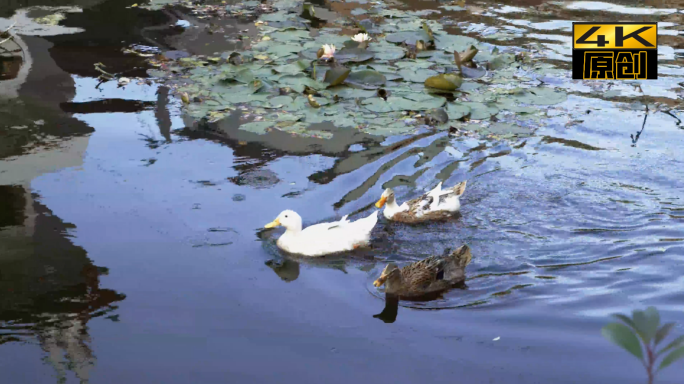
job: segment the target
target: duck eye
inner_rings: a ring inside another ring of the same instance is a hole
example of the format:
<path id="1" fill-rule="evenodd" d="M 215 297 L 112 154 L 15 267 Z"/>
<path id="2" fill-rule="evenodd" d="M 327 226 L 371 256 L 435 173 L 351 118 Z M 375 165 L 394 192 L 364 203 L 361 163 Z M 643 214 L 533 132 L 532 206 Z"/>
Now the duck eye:
<path id="1" fill-rule="evenodd" d="M 283 217 L 288 218 L 288 216 L 286 215 Z"/>

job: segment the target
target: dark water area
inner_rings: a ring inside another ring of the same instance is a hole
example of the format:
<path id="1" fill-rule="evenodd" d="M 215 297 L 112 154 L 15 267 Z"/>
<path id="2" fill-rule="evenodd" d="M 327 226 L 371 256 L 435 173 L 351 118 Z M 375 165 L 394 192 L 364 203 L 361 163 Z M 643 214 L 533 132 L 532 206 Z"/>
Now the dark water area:
<path id="1" fill-rule="evenodd" d="M 278 383 L 287 382 L 582 383 L 646 383 L 644 370 L 632 356 L 603 339 L 600 330 L 614 313 L 657 306 L 664 321 L 678 322 L 673 333 L 684 334 L 684 178 L 682 104 L 684 93 L 684 3 L 678 0 L 548 3 L 524 0 L 467 2 L 467 11 L 434 13 L 429 18 L 452 20 L 449 33 L 466 34 L 498 46 L 538 47 L 553 64 L 569 70 L 571 21 L 660 21 L 660 80 L 641 82 L 642 91 L 610 93 L 607 85 L 546 78 L 573 89 L 566 101 L 551 108 L 551 121 L 540 126 L 532 137 L 509 141 L 422 130 L 412 135 L 383 138 L 351 130 L 336 131 L 334 140 L 294 137 L 282 132 L 261 136 L 238 130 L 235 118 L 202 127 L 180 113 L 181 102 L 147 76 L 147 58 L 122 51 L 133 46 L 152 52 L 207 54 L 241 48 L 243 43 L 230 37 L 237 33 L 254 34 L 254 23 L 247 19 L 206 20 L 182 8 L 153 11 L 132 7 L 131 0 L 13 1 L 0 6 L 0 31 L 16 20 L 14 53 L 2 52 L 0 87 L 0 369 L 4 382 L 14 384 L 57 383 Z M 283 231 L 262 229 L 285 208 L 298 212 L 307 224 L 368 215 L 384 187 L 393 186 L 400 202 L 418 196 L 441 180 L 451 186 L 468 179 L 460 216 L 448 222 L 409 226 L 381 221 L 373 232 L 373 248 L 342 257 L 311 259 L 283 256 L 273 242 Z M 405 263 L 456 248 L 466 242 L 473 254 L 465 285 L 427 302 L 388 301 L 372 284 L 388 260 Z M 320 1 L 321 17 L 343 14 L 365 4 Z M 94 64 L 100 62 L 110 72 L 133 79 L 121 88 L 113 81 L 100 83 Z M 661 372 L 656 383 L 681 383 L 684 367 L 681 361 Z M 59 25 L 36 24 L 32 19 L 53 13 L 58 8 L 26 9 L 39 6 L 66 7 Z M 408 9 L 439 9 L 439 2 L 404 0 Z M 500 31 L 514 34 L 508 41 L 486 37 Z M 642 103 L 656 102 L 665 107 L 647 112 Z M 187 20 L 194 28 L 176 26 Z"/>

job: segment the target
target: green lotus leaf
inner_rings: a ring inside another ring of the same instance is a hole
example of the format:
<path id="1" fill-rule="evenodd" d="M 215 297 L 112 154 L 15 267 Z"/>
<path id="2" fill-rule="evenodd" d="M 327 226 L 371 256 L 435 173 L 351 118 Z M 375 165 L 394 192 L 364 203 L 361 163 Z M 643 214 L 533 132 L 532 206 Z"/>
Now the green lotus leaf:
<path id="1" fill-rule="evenodd" d="M 401 69 L 398 73 L 404 80 L 419 83 L 423 83 L 430 77 L 438 75 L 438 72 L 430 69 L 419 69 L 415 70 L 407 69 Z"/>
<path id="2" fill-rule="evenodd" d="M 325 72 L 324 82 L 332 86 L 336 86 L 342 84 L 346 79 L 350 75 L 351 71 L 350 69 L 343 66 L 334 66 Z"/>
<path id="3" fill-rule="evenodd" d="M 361 88 L 370 89 L 374 89 L 378 88 L 382 86 L 386 83 L 386 77 L 378 71 L 370 70 L 364 70 L 360 71 L 356 71 L 349 74 L 345 81 L 347 83 Z"/>
<path id="4" fill-rule="evenodd" d="M 471 109 L 470 118 L 473 120 L 479 120 L 488 119 L 492 116 L 497 114 L 500 111 L 494 106 L 479 102 L 463 102 L 462 104 L 470 108 Z"/>
<path id="5" fill-rule="evenodd" d="M 424 81 L 424 85 L 427 87 L 447 91 L 453 91 L 459 88 L 463 82 L 463 79 L 459 76 L 455 74 L 450 73 L 448 74 L 442 74 L 434 76 L 428 78 Z"/>

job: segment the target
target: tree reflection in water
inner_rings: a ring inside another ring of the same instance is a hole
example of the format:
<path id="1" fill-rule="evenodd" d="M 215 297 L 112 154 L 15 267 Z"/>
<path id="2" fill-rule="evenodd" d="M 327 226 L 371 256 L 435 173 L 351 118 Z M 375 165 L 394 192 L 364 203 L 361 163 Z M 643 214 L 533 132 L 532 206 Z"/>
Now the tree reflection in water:
<path id="1" fill-rule="evenodd" d="M 24 186 L 0 186 L 0 293 L 0 344 L 15 342 L 32 344 L 37 343 L 45 354 L 45 361 L 54 367 L 59 382 L 65 382 L 67 371 L 71 371 L 83 382 L 87 382 L 90 370 L 94 365 L 96 359 L 92 351 L 92 344 L 87 324 L 90 319 L 102 316 L 116 309 L 113 304 L 124 299 L 125 295 L 100 287 L 100 276 L 107 274 L 107 269 L 93 265 L 84 249 L 73 244 L 69 238 L 74 226 L 63 222 L 38 201 L 39 196 L 31 193 Z"/>

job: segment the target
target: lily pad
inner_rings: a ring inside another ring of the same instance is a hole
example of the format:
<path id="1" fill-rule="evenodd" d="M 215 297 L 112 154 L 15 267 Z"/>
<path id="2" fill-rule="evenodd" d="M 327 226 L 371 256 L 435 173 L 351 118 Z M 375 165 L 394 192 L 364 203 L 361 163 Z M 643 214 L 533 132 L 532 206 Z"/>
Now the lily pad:
<path id="1" fill-rule="evenodd" d="M 382 86 L 386 83 L 386 79 L 384 75 L 379 72 L 372 70 L 363 70 L 361 71 L 352 72 L 346 79 L 346 83 L 366 89 L 374 89 L 378 88 Z"/>
<path id="2" fill-rule="evenodd" d="M 392 45 L 382 45 L 376 44 L 369 49 L 373 52 L 376 59 L 389 61 L 402 59 L 405 56 L 406 52 L 403 48 Z"/>
<path id="3" fill-rule="evenodd" d="M 430 69 L 421 69 L 413 70 L 407 69 L 403 69 L 397 73 L 405 80 L 417 83 L 423 83 L 430 77 L 438 75 L 438 72 Z"/>
<path id="4" fill-rule="evenodd" d="M 282 107 L 290 105 L 293 101 L 293 97 L 285 95 L 286 96 L 276 96 L 269 100 L 269 108 L 282 108 Z"/>
<path id="5" fill-rule="evenodd" d="M 532 134 L 532 129 L 520 126 L 516 124 L 501 122 L 492 123 L 491 125 L 483 130 L 488 133 L 503 137 L 515 137 L 528 136 Z"/>
<path id="6" fill-rule="evenodd" d="M 516 100 L 521 103 L 536 105 L 552 105 L 560 103 L 567 100 L 567 93 L 563 91 L 557 91 L 551 88 L 545 87 L 533 87 L 511 96 Z"/>
<path id="7" fill-rule="evenodd" d="M 456 120 L 461 118 L 471 113 L 471 108 L 466 105 L 460 103 L 456 103 L 448 102 L 446 108 L 446 110 L 451 120 Z"/>
<path id="8" fill-rule="evenodd" d="M 435 36 L 435 42 L 437 49 L 442 50 L 449 52 L 459 52 L 468 49 L 470 46 L 479 44 L 476 39 L 466 36 L 464 36 L 445 34 Z"/>
<path id="9" fill-rule="evenodd" d="M 328 86 L 326 84 L 319 82 L 303 74 L 296 75 L 289 75 L 283 76 L 278 79 L 278 84 L 281 86 L 285 86 L 291 88 L 297 92 L 302 93 L 307 86 L 315 90 L 321 90 L 326 88 Z"/>
<path id="10" fill-rule="evenodd" d="M 272 69 L 279 73 L 294 75 L 299 73 L 303 71 L 311 65 L 311 61 L 303 60 L 299 60 L 293 63 L 281 65 Z"/>
<path id="11" fill-rule="evenodd" d="M 330 86 L 334 86 L 342 84 L 346 79 L 350 75 L 351 71 L 350 69 L 343 66 L 334 66 L 328 70 L 325 74 L 324 81 Z"/>
<path id="12" fill-rule="evenodd" d="M 450 73 L 448 74 L 442 74 L 435 76 L 429 77 L 424 81 L 424 85 L 427 87 L 447 91 L 453 91 L 459 88 L 463 82 L 463 79 L 459 76 L 455 74 Z"/>
<path id="13" fill-rule="evenodd" d="M 270 45 L 266 51 L 268 53 L 280 57 L 284 57 L 292 55 L 297 53 L 303 50 L 303 48 L 301 45 L 285 44 L 274 44 Z"/>
<path id="14" fill-rule="evenodd" d="M 468 67 L 466 66 L 462 66 L 461 69 L 461 73 L 463 77 L 468 78 L 480 78 L 484 76 L 487 72 L 483 67 L 473 68 Z"/>
<path id="15" fill-rule="evenodd" d="M 273 122 L 260 121 L 258 122 L 253 122 L 247 123 L 240 125 L 238 129 L 258 134 L 262 135 L 267 133 L 267 129 L 273 125 Z"/>
<path id="16" fill-rule="evenodd" d="M 288 42 L 292 42 L 296 43 L 299 41 L 309 39 L 310 35 L 309 31 L 305 30 L 286 30 L 282 31 L 277 31 L 272 33 L 268 36 L 272 39 L 278 41 Z"/>
<path id="17" fill-rule="evenodd" d="M 364 62 L 373 59 L 374 53 L 365 49 L 355 48 L 344 48 L 335 54 L 335 58 L 339 63 L 354 62 Z"/>
<path id="18" fill-rule="evenodd" d="M 404 31 L 388 34 L 385 39 L 388 42 L 398 44 L 405 43 L 409 45 L 416 45 L 417 40 L 430 41 L 430 35 L 426 31 L 422 30 L 415 31 Z"/>
<path id="19" fill-rule="evenodd" d="M 479 120 L 488 119 L 492 116 L 495 115 L 499 112 L 498 108 L 479 102 L 463 102 L 462 104 L 470 108 L 471 109 L 470 116 L 471 120 Z"/>
<path id="20" fill-rule="evenodd" d="M 362 104 L 369 110 L 376 112 L 405 111 L 419 111 L 442 107 L 446 101 L 444 98 L 438 97 L 432 97 L 428 95 L 423 95 L 428 98 L 421 97 L 419 100 L 412 100 L 405 97 L 398 97 L 390 96 L 385 100 L 379 97 L 371 98 L 364 100 Z"/>

